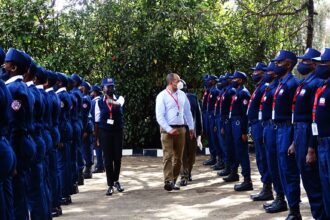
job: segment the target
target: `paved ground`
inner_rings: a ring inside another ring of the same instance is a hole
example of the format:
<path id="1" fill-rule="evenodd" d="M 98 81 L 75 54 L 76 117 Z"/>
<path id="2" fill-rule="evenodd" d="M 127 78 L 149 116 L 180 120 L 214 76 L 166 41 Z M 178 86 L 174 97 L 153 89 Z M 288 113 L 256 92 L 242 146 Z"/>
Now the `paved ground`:
<path id="1" fill-rule="evenodd" d="M 106 184 L 105 173 L 94 175 L 93 179 L 85 181 L 85 185 L 80 188 L 80 193 L 72 197 L 73 204 L 63 207 L 64 215 L 56 219 L 82 220 L 99 219 L 142 219 L 146 220 L 163 219 L 261 219 L 285 219 L 287 212 L 280 214 L 265 214 L 262 208 L 262 202 L 252 202 L 249 198 L 250 193 L 255 193 L 260 189 L 259 176 L 256 170 L 255 161 L 252 160 L 254 188 L 254 192 L 238 193 L 233 191 L 233 184 L 224 183 L 222 179 L 216 177 L 216 173 L 209 168 L 201 165 L 202 161 L 208 157 L 203 156 L 199 156 L 196 161 L 196 165 L 193 172 L 193 181 L 191 184 L 177 192 L 167 192 L 163 190 L 162 162 L 162 158 L 144 157 L 124 157 L 121 175 L 121 183 L 125 188 L 125 192 L 121 194 L 117 193 L 110 197 L 105 196 L 106 188 Z M 305 193 L 303 190 L 301 208 L 304 219 L 312 219 Z"/>

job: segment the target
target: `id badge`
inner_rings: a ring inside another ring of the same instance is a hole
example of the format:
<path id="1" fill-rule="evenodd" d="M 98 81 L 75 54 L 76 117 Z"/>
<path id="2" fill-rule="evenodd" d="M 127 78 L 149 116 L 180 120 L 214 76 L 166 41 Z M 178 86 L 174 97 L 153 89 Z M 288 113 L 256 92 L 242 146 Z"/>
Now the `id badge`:
<path id="1" fill-rule="evenodd" d="M 292 113 L 292 124 L 294 124 L 294 113 Z"/>
<path id="2" fill-rule="evenodd" d="M 229 114 L 229 118 L 231 118 L 231 113 L 232 115 L 231 111 Z"/>
<path id="3" fill-rule="evenodd" d="M 272 110 L 272 120 L 276 119 L 275 118 L 275 110 Z"/>
<path id="4" fill-rule="evenodd" d="M 112 125 L 114 124 L 114 120 L 112 119 L 108 119 L 107 122 L 107 124 Z"/>
<path id="5" fill-rule="evenodd" d="M 262 120 L 262 111 L 259 111 L 258 114 L 258 120 Z"/>
<path id="6" fill-rule="evenodd" d="M 318 134 L 318 130 L 317 125 L 314 121 L 314 123 L 312 123 L 312 134 L 313 136 L 317 136 Z"/>

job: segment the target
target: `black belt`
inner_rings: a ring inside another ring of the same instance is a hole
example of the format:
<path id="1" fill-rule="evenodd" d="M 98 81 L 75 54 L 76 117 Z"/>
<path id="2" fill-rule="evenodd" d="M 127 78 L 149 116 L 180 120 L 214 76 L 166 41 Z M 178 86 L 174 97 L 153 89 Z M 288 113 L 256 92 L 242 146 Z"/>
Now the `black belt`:
<path id="1" fill-rule="evenodd" d="M 169 125 L 173 128 L 182 128 L 186 127 L 186 125 Z"/>
<path id="2" fill-rule="evenodd" d="M 283 121 L 279 122 L 275 122 L 273 123 L 277 126 L 289 125 L 292 125 L 292 122 L 290 121 Z"/>

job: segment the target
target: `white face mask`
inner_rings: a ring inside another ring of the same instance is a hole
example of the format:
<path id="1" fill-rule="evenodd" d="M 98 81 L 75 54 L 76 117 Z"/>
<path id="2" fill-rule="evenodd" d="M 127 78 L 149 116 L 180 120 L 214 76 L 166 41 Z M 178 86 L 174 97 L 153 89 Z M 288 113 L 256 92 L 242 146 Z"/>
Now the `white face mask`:
<path id="1" fill-rule="evenodd" d="M 180 80 L 180 82 L 178 82 L 177 87 L 177 89 L 182 90 L 183 88 L 183 84 Z"/>

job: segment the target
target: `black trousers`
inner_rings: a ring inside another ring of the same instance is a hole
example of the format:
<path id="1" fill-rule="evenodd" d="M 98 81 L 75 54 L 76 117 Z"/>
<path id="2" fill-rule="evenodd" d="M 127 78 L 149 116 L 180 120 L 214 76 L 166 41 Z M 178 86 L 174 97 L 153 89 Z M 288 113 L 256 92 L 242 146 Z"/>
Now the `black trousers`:
<path id="1" fill-rule="evenodd" d="M 104 163 L 106 172 L 108 186 L 113 186 L 115 181 L 116 183 L 119 179 L 120 172 L 121 166 L 122 151 L 123 137 L 123 133 L 122 131 L 116 132 L 111 132 L 101 129 L 100 130 L 99 137 L 100 145 L 103 150 Z"/>

